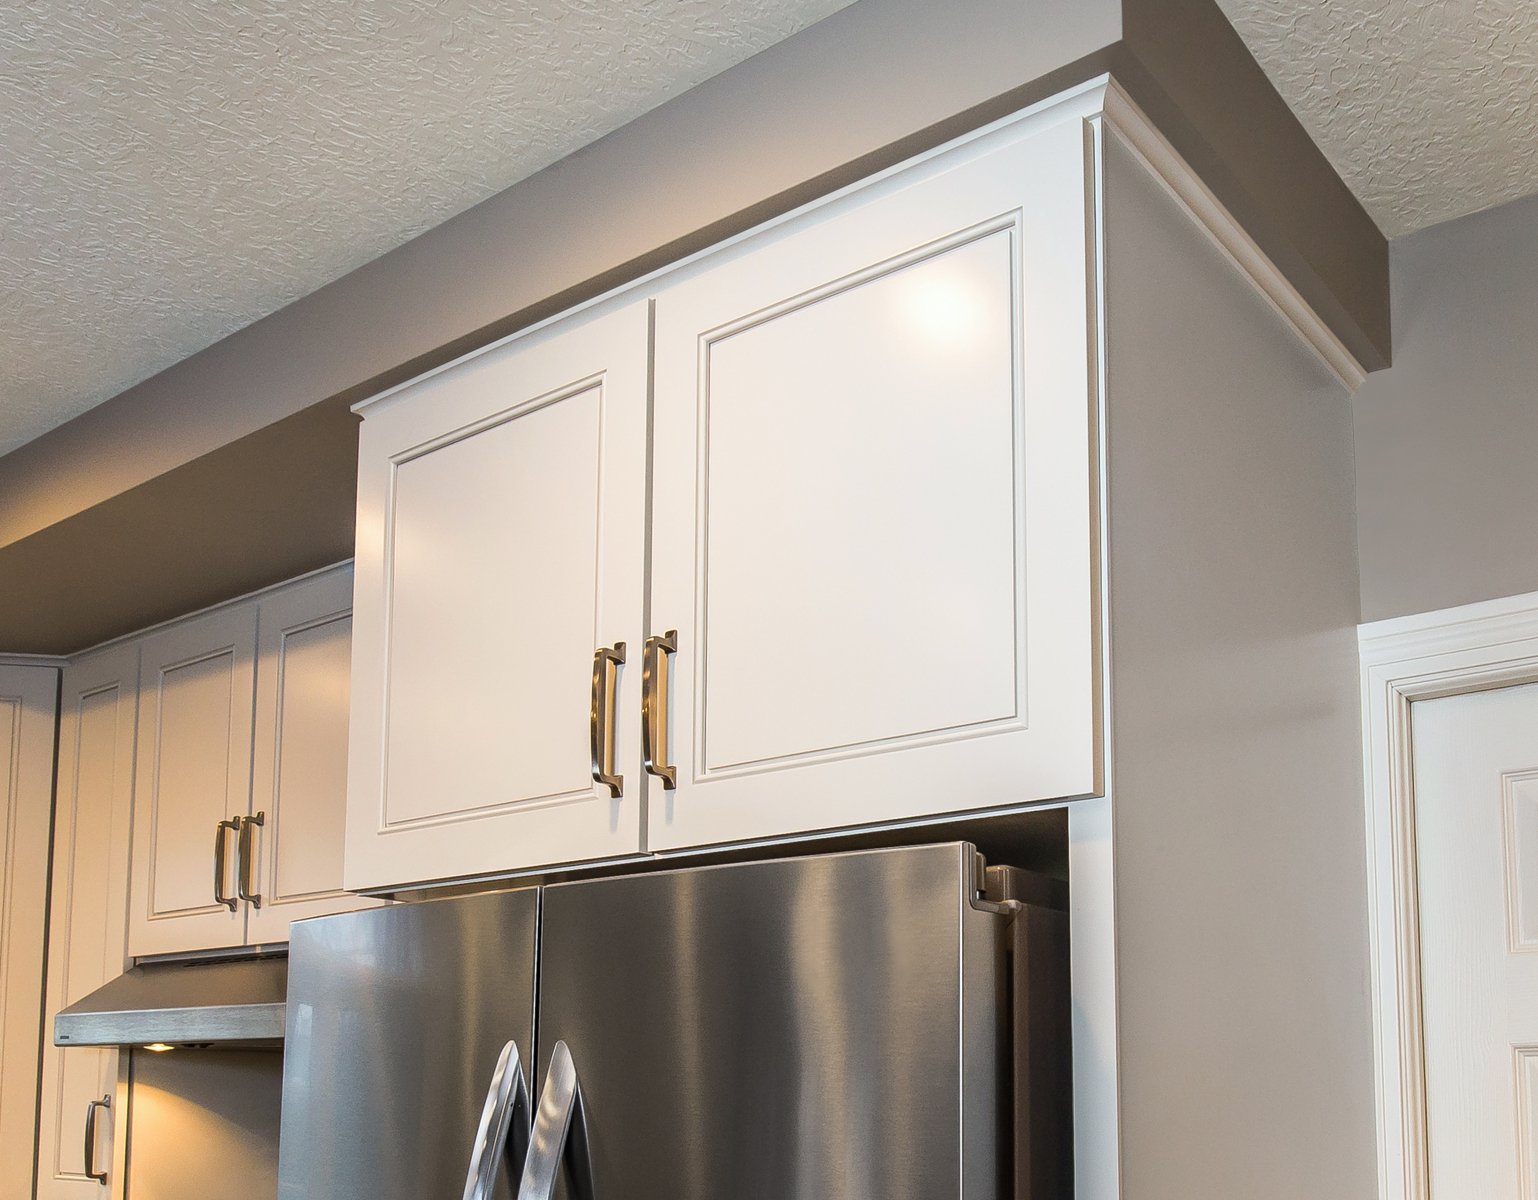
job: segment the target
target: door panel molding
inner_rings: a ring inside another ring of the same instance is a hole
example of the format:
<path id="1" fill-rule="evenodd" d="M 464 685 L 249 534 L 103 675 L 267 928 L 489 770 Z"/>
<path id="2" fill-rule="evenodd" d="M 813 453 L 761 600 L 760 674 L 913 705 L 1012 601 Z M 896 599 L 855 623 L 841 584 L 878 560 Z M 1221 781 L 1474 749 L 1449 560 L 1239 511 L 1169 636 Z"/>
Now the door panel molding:
<path id="1" fill-rule="evenodd" d="M 1362 625 L 1358 630 L 1363 710 L 1365 811 L 1368 854 L 1368 907 L 1371 945 L 1380 1193 L 1382 1200 L 1430 1200 L 1428 1135 L 1410 706 L 1419 701 L 1538 682 L 1538 592 L 1518 596 Z"/>

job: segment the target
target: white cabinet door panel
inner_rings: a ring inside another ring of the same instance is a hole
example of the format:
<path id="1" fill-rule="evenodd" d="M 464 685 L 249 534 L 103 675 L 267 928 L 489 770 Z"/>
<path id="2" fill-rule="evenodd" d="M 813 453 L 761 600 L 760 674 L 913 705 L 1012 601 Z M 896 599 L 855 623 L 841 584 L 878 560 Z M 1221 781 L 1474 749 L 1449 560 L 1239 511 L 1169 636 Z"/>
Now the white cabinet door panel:
<path id="1" fill-rule="evenodd" d="M 1096 409 L 1089 330 L 1091 250 L 1082 130 L 1070 121 L 1031 137 L 990 138 L 748 241 L 657 298 L 652 633 L 677 627 L 680 647 L 670 670 L 676 792 L 650 780 L 649 847 L 661 850 L 1090 794 L 1099 786 L 1092 499 Z"/>
<path id="2" fill-rule="evenodd" d="M 352 588 L 351 570 L 341 567 L 260 597 L 252 816 L 262 821 L 250 831 L 250 871 L 255 899 L 248 901 L 246 940 L 254 945 L 287 941 L 290 921 L 372 905 L 342 890 L 346 787 Z"/>
<path id="3" fill-rule="evenodd" d="M 48 855 L 58 674 L 52 667 L 0 665 L 0 1197 L 23 1197 L 30 1194 L 38 1096 L 37 1063 L 41 1033 L 45 909 L 48 886 Z"/>
<path id="4" fill-rule="evenodd" d="M 58 767 L 45 1036 L 40 1114 L 37 1197 L 41 1200 L 101 1200 L 102 1185 L 85 1175 L 84 1140 L 89 1104 L 116 1093 L 119 1055 L 115 1049 L 53 1047 L 52 1028 L 56 1013 L 122 973 L 127 964 L 126 933 L 139 653 L 138 643 L 129 643 L 79 658 L 64 670 Z M 97 1116 L 96 1167 L 100 1171 L 112 1163 L 118 1115 L 110 1110 Z M 116 1195 L 121 1181 L 108 1180 Z"/>
<path id="5" fill-rule="evenodd" d="M 244 940 L 245 913 L 237 904 L 233 910 L 214 899 L 217 823 L 247 813 L 250 798 L 256 605 L 249 602 L 174 625 L 147 637 L 143 641 L 129 950 L 134 956 L 240 945 Z M 234 899 L 235 836 L 224 833 L 226 870 L 217 885 L 223 894 Z"/>
<path id="6" fill-rule="evenodd" d="M 346 878 L 351 888 L 376 888 L 637 852 L 640 840 L 639 737 L 633 715 L 639 702 L 639 644 L 643 597 L 648 311 L 644 304 L 508 344 L 416 384 L 367 412 L 361 436 L 352 744 Z M 619 798 L 595 782 L 589 766 L 593 652 L 622 641 L 631 657 L 616 672 L 615 764 L 627 785 Z"/>

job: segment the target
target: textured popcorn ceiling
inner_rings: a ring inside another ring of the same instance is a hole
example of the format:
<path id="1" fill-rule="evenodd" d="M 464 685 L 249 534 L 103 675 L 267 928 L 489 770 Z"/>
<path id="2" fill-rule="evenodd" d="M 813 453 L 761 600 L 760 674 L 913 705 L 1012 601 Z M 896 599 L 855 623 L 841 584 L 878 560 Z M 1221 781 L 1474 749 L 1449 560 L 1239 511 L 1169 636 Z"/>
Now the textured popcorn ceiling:
<path id="1" fill-rule="evenodd" d="M 1393 237 L 1538 191 L 1538 0 L 1217 0 L 1285 99 L 1386 235 Z"/>
<path id="2" fill-rule="evenodd" d="M 847 4 L 847 0 L 255 0 L 9 0 L 0 4 L 0 454 L 411 238 L 670 98 Z"/>

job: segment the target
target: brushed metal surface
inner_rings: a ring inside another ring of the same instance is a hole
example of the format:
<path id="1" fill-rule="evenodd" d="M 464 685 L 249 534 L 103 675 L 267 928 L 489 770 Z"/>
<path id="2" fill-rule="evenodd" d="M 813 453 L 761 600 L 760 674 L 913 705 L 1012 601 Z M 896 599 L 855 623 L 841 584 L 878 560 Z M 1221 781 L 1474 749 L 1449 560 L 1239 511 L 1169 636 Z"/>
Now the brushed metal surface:
<path id="1" fill-rule="evenodd" d="M 989 1200 L 1003 1193 L 1001 1119 L 1004 917 L 972 908 L 975 851 L 964 842 L 658 873 L 545 888 L 540 971 L 540 1086 L 544 1087 L 554 1045 L 565 1041 L 578 1068 L 591 1168 L 591 1197 L 565 1180 L 555 1194 L 588 1200 L 661 1197 L 678 1200 Z"/>
<path id="2" fill-rule="evenodd" d="M 225 961 L 160 963 L 137 966 L 56 1014 L 53 1043 L 62 1046 L 117 1046 L 156 1043 L 275 1043 L 283 1038 L 288 961 L 280 956 Z"/>
<path id="3" fill-rule="evenodd" d="M 525 1055 L 532 1045 L 538 891 L 530 889 L 390 907 L 299 922 L 292 929 L 278 1190 L 280 1200 L 461 1200 L 485 1098 L 503 1047 L 511 1039 Z M 517 1163 L 503 1170 L 488 1200 L 508 1200 L 518 1183 Z"/>

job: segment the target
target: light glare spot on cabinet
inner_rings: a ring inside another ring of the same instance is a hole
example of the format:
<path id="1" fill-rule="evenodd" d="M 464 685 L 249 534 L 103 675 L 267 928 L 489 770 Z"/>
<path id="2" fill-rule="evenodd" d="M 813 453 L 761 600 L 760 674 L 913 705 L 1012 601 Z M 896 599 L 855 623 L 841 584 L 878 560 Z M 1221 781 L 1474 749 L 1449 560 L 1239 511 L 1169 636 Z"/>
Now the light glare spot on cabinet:
<path id="1" fill-rule="evenodd" d="M 955 351 L 964 350 L 976 344 L 984 334 L 990 313 L 986 298 L 979 295 L 975 280 L 949 266 L 936 271 L 931 264 L 931 270 L 912 273 L 902 298 L 905 320 L 914 333 L 939 348 Z"/>

